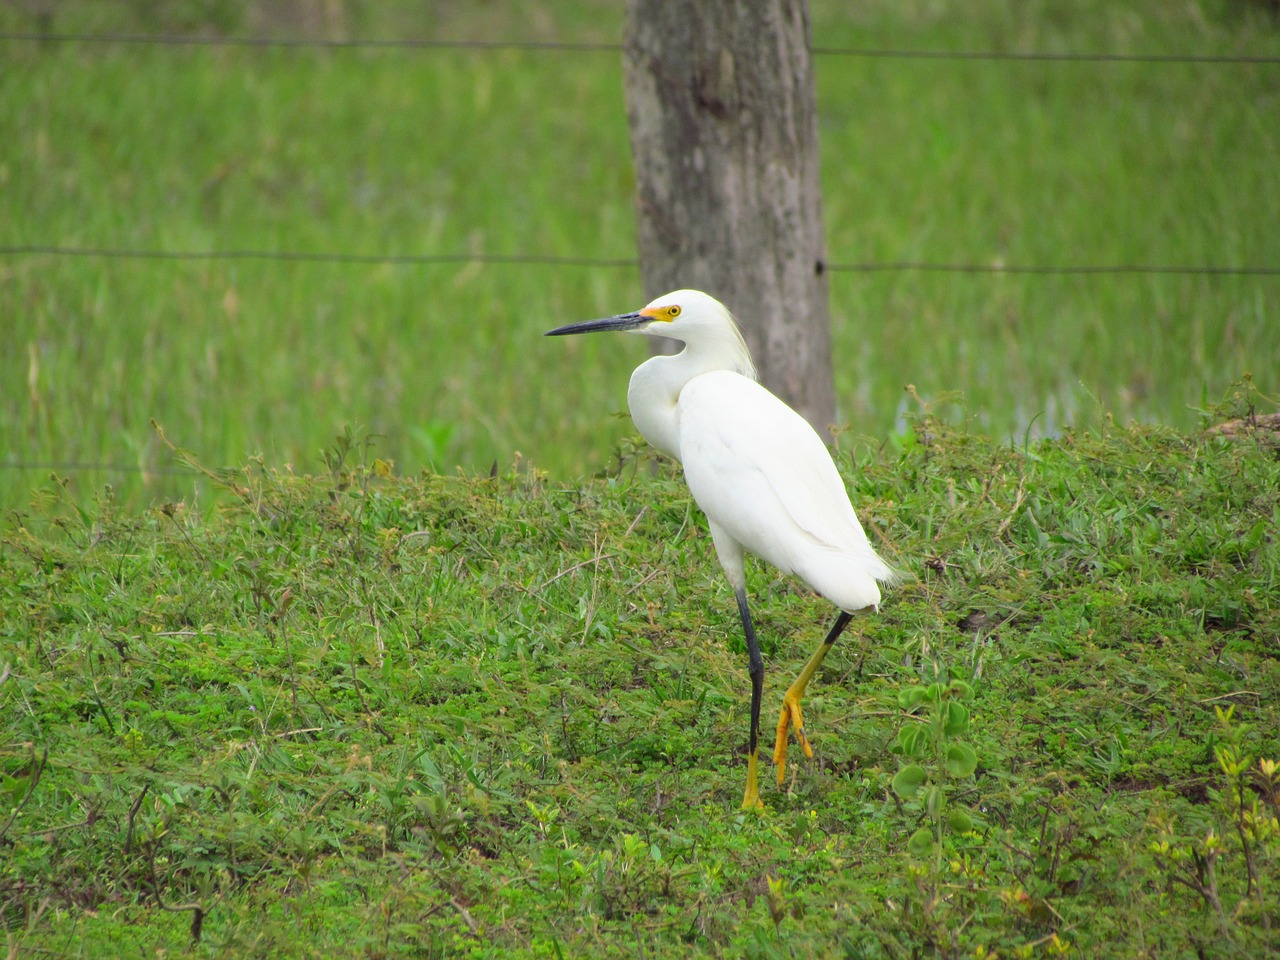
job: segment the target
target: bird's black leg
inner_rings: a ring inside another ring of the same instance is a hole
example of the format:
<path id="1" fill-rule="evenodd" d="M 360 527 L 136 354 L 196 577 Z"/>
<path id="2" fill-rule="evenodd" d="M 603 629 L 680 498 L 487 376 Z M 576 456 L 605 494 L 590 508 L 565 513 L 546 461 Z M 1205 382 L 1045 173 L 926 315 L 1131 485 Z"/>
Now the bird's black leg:
<path id="1" fill-rule="evenodd" d="M 824 641 L 824 647 L 828 650 L 833 646 L 842 633 L 852 617 L 851 613 L 841 610 L 837 618 Z"/>
<path id="2" fill-rule="evenodd" d="M 749 673 L 752 684 L 750 719 L 748 780 L 742 809 L 758 809 L 763 807 L 758 795 L 757 768 L 758 756 L 759 721 L 763 688 L 764 668 L 761 654 L 750 615 L 745 589 L 737 588 L 735 593 L 749 655 Z"/>

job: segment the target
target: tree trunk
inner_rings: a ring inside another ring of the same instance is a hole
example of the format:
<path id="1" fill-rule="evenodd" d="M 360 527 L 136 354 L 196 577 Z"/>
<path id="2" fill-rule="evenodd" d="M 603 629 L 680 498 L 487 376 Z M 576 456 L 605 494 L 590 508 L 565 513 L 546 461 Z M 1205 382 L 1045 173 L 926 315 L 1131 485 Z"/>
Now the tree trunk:
<path id="1" fill-rule="evenodd" d="M 684 287 L 701 289 L 721 300 L 738 317 L 764 383 L 796 409 L 826 437 L 834 415 L 827 280 L 825 274 L 816 114 L 806 0 L 700 0 L 629 0 L 625 33 L 624 72 L 629 125 L 637 180 L 638 243 L 644 285 L 651 298 Z"/>

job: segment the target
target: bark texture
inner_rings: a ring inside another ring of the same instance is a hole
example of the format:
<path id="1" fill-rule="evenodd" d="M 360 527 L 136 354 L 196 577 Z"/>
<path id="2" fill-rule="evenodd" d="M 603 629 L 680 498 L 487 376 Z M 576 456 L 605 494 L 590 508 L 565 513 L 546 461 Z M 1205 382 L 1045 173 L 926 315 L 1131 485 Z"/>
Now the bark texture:
<path id="1" fill-rule="evenodd" d="M 797 409 L 825 438 L 834 416 L 829 315 L 814 91 L 806 0 L 685 0 L 629 0 L 625 36 L 624 71 L 629 127 L 637 179 L 638 244 L 644 285 L 651 298 L 682 287 L 701 289 L 721 300 L 738 317 L 765 385 Z"/>

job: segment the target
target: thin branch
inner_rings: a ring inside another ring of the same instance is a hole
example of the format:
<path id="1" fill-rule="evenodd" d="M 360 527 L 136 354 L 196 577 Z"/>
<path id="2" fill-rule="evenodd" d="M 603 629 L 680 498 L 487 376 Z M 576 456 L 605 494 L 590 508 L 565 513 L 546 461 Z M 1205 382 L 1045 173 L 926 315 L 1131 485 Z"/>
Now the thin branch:
<path id="1" fill-rule="evenodd" d="M 48 763 L 48 747 L 45 747 L 39 762 L 35 763 L 27 790 L 21 801 L 11 812 L 8 818 L 0 829 L 0 839 L 3 839 L 15 821 L 32 797 L 43 775 Z M 32 749 L 32 757 L 34 762 L 34 748 Z"/>
<path id="2" fill-rule="evenodd" d="M 151 880 L 153 885 L 153 892 L 157 903 L 164 911 L 177 913 L 192 912 L 193 916 L 191 922 L 190 931 L 193 942 L 199 942 L 201 938 L 203 923 L 208 911 L 204 905 L 198 902 L 176 905 L 166 904 L 161 894 L 161 890 L 155 868 L 154 858 L 155 854 L 153 848 L 149 848 L 147 858 Z"/>
<path id="3" fill-rule="evenodd" d="M 1025 474 L 1019 478 L 1018 488 L 1016 492 L 1014 504 L 1006 517 L 999 526 L 995 534 L 995 539 L 1000 539 L 1007 530 L 1015 518 L 1024 500 L 1024 496 Z"/>
<path id="4" fill-rule="evenodd" d="M 150 788 L 150 784 L 146 783 L 139 795 L 131 807 L 128 816 L 128 826 L 124 851 L 125 856 L 130 855 L 132 846 L 135 826 L 135 818 Z"/>
<path id="5" fill-rule="evenodd" d="M 583 561 L 562 570 L 555 575 L 538 586 L 531 592 L 535 593 L 539 592 L 563 577 L 569 574 L 592 564 L 597 564 L 604 560 L 615 559 L 617 555 L 609 554 L 598 554 L 588 559 Z"/>

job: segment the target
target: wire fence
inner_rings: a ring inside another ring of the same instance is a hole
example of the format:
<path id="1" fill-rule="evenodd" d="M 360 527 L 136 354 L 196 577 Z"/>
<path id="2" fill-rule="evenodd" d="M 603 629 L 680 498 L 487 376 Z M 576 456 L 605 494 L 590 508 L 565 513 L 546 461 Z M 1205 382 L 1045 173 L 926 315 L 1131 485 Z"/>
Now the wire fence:
<path id="1" fill-rule="evenodd" d="M 51 257 L 173 261 L 264 261 L 343 264 L 443 265 L 471 263 L 614 269 L 639 267 L 638 259 L 528 254 L 420 253 L 367 254 L 341 251 L 197 250 L 162 250 L 72 246 L 48 243 L 0 245 L 0 257 Z M 620 55 L 626 49 L 622 43 L 546 41 L 499 41 L 369 38 L 256 37 L 207 35 L 116 33 L 66 33 L 21 31 L 0 33 L 0 42 L 14 42 L 308 49 L 325 50 L 389 49 L 430 50 L 601 53 Z M 889 272 L 1063 276 L 1082 275 L 1136 276 L 1183 275 L 1254 277 L 1280 276 L 1280 266 L 1253 264 L 1068 264 L 1062 265 L 893 261 L 885 262 L 830 262 L 823 265 L 828 272 L 872 273 Z M 819 57 L 913 60 L 1074 63 L 1105 63 L 1253 65 L 1280 65 L 1280 56 L 1171 53 L 1066 52 L 855 48 L 816 46 L 812 52 Z"/>
<path id="2" fill-rule="evenodd" d="M 62 472 L 71 473 L 111 473 L 153 476 L 196 477 L 200 474 L 193 468 L 157 466 L 138 464 L 89 462 L 80 461 L 9 461 L 0 463 L 0 470 L 27 472 L 48 471 L 52 473 Z"/>
<path id="3" fill-rule="evenodd" d="M 40 257 L 162 261 L 269 261 L 297 263 L 423 265 L 471 264 L 524 265 L 600 269 L 638 268 L 639 259 L 527 254 L 423 253 L 358 253 L 338 251 L 210 250 L 168 250 L 40 243 L 0 245 L 0 258 Z M 16 32 L 0 32 L 0 43 L 14 43 L 264 48 L 300 50 L 419 50 L 428 51 L 623 54 L 625 49 L 621 43 L 545 41 L 276 37 L 119 33 Z M 814 57 L 915 61 L 1016 62 L 1062 64 L 1113 64 L 1253 66 L 1280 66 L 1280 56 L 1245 54 L 1074 52 L 898 49 L 814 46 Z M 1280 277 L 1280 266 L 1257 264 L 1233 265 L 1136 263 L 1060 265 L 891 261 L 887 262 L 829 262 L 823 266 L 828 272 L 896 272 L 1054 276 L 1089 275 L 1128 276 L 1177 275 L 1228 277 Z M 0 462 L 0 470 L 87 472 L 176 476 L 192 476 L 190 469 L 129 463 L 100 463 L 50 460 Z"/>
<path id="4" fill-rule="evenodd" d="M 249 37 L 205 35 L 115 33 L 84 34 L 76 33 L 0 32 L 0 41 L 34 41 L 46 43 L 236 47 L 349 50 L 366 49 L 452 50 L 593 53 L 621 54 L 626 50 L 624 44 L 607 42 L 446 40 L 438 39 Z M 1280 64 L 1280 56 L 1260 55 L 1148 53 L 898 49 L 814 46 L 811 51 L 815 56 L 875 59 L 1100 63 L 1196 64 Z"/>
<path id="5" fill-rule="evenodd" d="M 640 267 L 638 258 L 607 258 L 529 254 L 371 254 L 317 251 L 306 252 L 235 249 L 200 251 L 187 251 L 46 245 L 0 245 L 0 257 L 45 256 L 49 257 L 184 261 L 263 261 L 344 264 L 437 265 L 466 264 L 529 265 L 615 269 Z M 1083 264 L 1049 265 L 990 263 L 951 263 L 914 261 L 823 263 L 823 271 L 863 273 L 894 272 L 1071 276 L 1076 275 L 1185 275 L 1257 277 L 1280 276 L 1280 267 L 1255 265 L 1133 264 Z"/>

